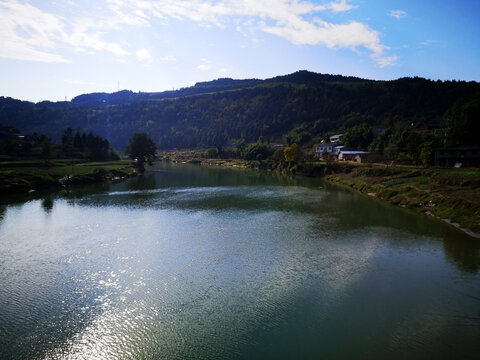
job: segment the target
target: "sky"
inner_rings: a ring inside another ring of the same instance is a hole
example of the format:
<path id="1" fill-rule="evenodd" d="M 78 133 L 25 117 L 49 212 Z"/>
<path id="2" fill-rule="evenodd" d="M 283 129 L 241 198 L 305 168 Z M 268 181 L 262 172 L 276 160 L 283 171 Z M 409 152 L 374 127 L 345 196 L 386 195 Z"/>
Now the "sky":
<path id="1" fill-rule="evenodd" d="M 418 76 L 430 79 L 480 81 L 480 0 L 470 0 L 238 0 L 74 0 L 52 1 L 0 0 L 0 95 L 37 102 L 44 100 L 70 100 L 77 95 L 94 92 L 113 92 L 124 89 L 145 92 L 170 90 L 190 86 L 197 82 L 229 77 L 238 79 L 251 78 L 263 79 L 302 70 L 382 80 L 389 80 L 407 76 Z"/>

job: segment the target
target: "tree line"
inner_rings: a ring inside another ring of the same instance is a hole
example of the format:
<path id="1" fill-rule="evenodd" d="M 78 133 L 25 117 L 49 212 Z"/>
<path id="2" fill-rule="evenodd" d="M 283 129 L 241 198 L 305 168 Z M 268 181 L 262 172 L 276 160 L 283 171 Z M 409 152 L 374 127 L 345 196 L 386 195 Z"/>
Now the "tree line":
<path id="1" fill-rule="evenodd" d="M 451 147 L 477 144 L 475 136 L 478 132 L 478 111 L 480 99 L 480 85 L 475 82 L 447 81 L 433 81 L 420 78 L 404 78 L 392 81 L 376 81 L 303 72 L 298 72 L 287 76 L 264 80 L 237 81 L 225 79 L 221 81 L 202 83 L 193 87 L 166 93 L 122 93 L 115 98 L 102 95 L 81 98 L 72 102 L 52 103 L 46 102 L 36 104 L 0 97 L 0 124 L 18 126 L 22 132 L 45 133 L 55 141 L 61 140 L 63 130 L 69 127 L 86 129 L 108 139 L 111 145 L 121 150 L 125 149 L 132 133 L 147 132 L 159 149 L 228 147 L 243 143 L 255 143 L 261 138 L 267 143 L 305 144 L 333 133 L 345 133 L 347 141 L 355 148 L 369 149 L 398 156 L 404 153 L 420 162 L 420 154 L 439 146 Z"/>
<path id="2" fill-rule="evenodd" d="M 78 129 L 74 134 L 73 128 L 68 128 L 62 131 L 61 142 L 56 144 L 48 135 L 35 133 L 31 134 L 23 134 L 17 129 L 13 127 L 0 126 L 0 157 L 6 160 L 17 160 L 41 158 L 46 160 L 51 159 L 62 159 L 67 158 L 88 160 L 89 161 L 102 161 L 119 160 L 120 158 L 118 154 L 110 145 L 108 140 L 101 137 L 90 132 L 86 133 Z"/>

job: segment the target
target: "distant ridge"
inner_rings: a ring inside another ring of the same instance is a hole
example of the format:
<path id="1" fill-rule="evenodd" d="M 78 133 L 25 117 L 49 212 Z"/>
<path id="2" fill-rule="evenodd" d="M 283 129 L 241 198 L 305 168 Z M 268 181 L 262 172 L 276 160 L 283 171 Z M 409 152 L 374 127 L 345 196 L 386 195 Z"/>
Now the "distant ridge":
<path id="1" fill-rule="evenodd" d="M 373 81 L 354 77 L 338 75 L 320 74 L 303 70 L 291 74 L 279 76 L 263 80 L 257 79 L 244 79 L 220 78 L 212 81 L 198 82 L 193 86 L 176 90 L 160 92 L 141 92 L 137 93 L 127 90 L 111 93 L 100 93 L 82 94 L 72 99 L 72 103 L 81 106 L 100 106 L 117 105 L 134 101 L 150 99 L 161 99 L 174 98 L 222 91 L 237 90 L 262 84 L 277 83 L 310 84 L 324 82 L 358 82 Z"/>
<path id="2" fill-rule="evenodd" d="M 452 112 L 466 104 L 477 104 L 480 100 L 480 84 L 473 81 L 433 81 L 417 77 L 385 81 L 371 80 L 348 76 L 323 74 L 303 70 L 267 79 L 239 79 L 223 78 L 197 83 L 193 86 L 171 91 L 157 92 L 134 92 L 126 90 L 112 93 L 95 93 L 79 95 L 70 102 L 43 102 L 35 103 L 0 97 L 0 126 L 14 126 L 24 133 L 44 133 L 57 141 L 65 128 L 89 130 L 109 140 L 114 147 L 123 149 L 132 133 L 147 131 L 160 148 L 192 148 L 231 144 L 240 141 L 252 142 L 261 137 L 267 141 L 281 141 L 283 135 L 296 128 L 301 128 L 315 136 L 334 131 L 342 131 L 353 126 L 364 123 L 376 127 L 394 126 L 398 128 L 407 124 L 422 124 L 423 128 L 441 128 Z"/>

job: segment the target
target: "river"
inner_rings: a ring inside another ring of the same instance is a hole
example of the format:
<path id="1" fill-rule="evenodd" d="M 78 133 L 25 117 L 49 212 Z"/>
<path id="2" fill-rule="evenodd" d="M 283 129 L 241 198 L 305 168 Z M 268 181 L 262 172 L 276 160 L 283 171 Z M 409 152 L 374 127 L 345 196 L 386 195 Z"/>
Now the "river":
<path id="1" fill-rule="evenodd" d="M 282 176 L 274 173 L 179 164 L 158 164 L 143 176 L 114 184 L 99 184 L 56 193 L 35 194 L 14 201 L 4 199 L 0 206 L 0 359 L 387 359 L 463 359 L 476 358 L 480 352 L 480 242 L 436 220 L 423 217 L 316 179 Z"/>

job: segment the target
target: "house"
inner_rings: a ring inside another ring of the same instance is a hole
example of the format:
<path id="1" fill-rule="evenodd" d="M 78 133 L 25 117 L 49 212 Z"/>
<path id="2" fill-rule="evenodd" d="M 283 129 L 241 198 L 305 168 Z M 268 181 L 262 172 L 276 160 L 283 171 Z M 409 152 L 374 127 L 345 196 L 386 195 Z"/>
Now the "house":
<path id="1" fill-rule="evenodd" d="M 347 161 L 357 161 L 357 156 L 367 153 L 363 151 L 343 150 L 341 150 L 338 155 L 338 160 Z"/>
<path id="2" fill-rule="evenodd" d="M 338 156 L 341 151 L 346 151 L 351 150 L 346 147 L 346 146 L 341 145 L 339 146 L 335 146 L 334 149 L 333 154 L 336 156 Z"/>
<path id="3" fill-rule="evenodd" d="M 321 143 L 316 146 L 315 153 L 320 156 L 325 152 L 327 152 L 330 154 L 334 154 L 335 146 L 337 144 L 331 143 Z"/>
<path id="4" fill-rule="evenodd" d="M 337 135 L 330 136 L 330 143 L 340 143 L 342 138 L 344 134 L 335 134 Z"/>

